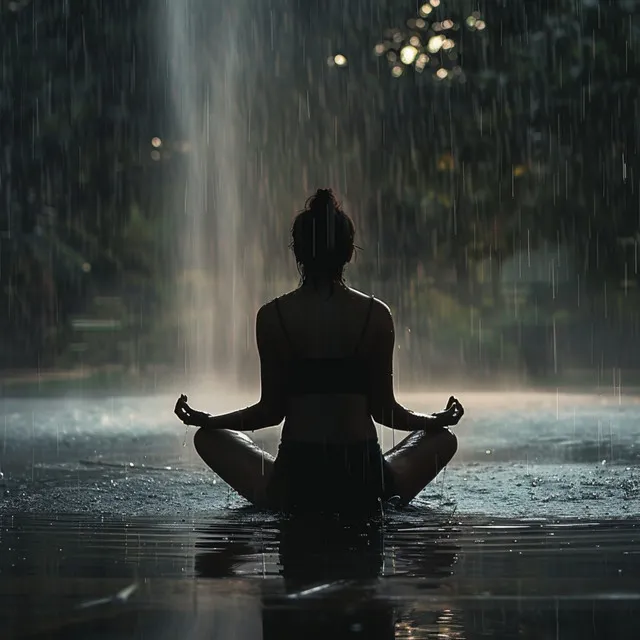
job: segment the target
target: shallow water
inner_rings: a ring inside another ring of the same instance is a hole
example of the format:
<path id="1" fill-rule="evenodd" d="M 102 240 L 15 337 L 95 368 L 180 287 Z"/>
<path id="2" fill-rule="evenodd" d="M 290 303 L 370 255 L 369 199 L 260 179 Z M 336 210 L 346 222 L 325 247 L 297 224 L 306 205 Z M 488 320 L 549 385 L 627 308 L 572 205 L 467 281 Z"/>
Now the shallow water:
<path id="1" fill-rule="evenodd" d="M 528 517 L 599 518 L 640 517 L 640 401 L 633 397 L 544 394 L 462 394 L 468 412 L 457 430 L 460 448 L 452 464 L 420 495 L 415 504 L 462 515 L 479 514 L 501 518 Z M 191 435 L 172 414 L 174 396 L 147 398 L 69 399 L 31 401 L 0 399 L 0 446 L 1 485 L 5 495 L 0 512 L 104 513 L 127 516 L 216 514 L 230 506 L 241 506 L 243 502 L 200 463 L 193 449 Z M 224 402 L 195 399 L 196 405 L 218 412 L 249 403 L 251 399 L 228 396 Z M 431 412 L 442 404 L 443 397 L 427 394 L 406 398 L 409 406 Z M 254 437 L 273 453 L 277 447 L 278 429 L 255 432 Z M 387 449 L 405 435 L 385 429 L 380 432 L 383 448 Z"/>
<path id="2" fill-rule="evenodd" d="M 229 512 L 225 518 L 186 520 L 20 515 L 2 518 L 0 546 L 0 623 L 9 637 L 100 638 L 265 638 L 300 637 L 427 638 L 632 638 L 640 621 L 638 522 L 525 522 L 472 519 L 452 520 L 435 513 L 395 514 L 380 528 L 373 526 L 354 530 L 287 523 L 247 510 Z"/>
<path id="3" fill-rule="evenodd" d="M 0 626 L 3 638 L 301 638 L 580 638 L 636 638 L 640 614 L 639 489 L 640 405 L 635 398 L 544 395 L 532 396 L 467 394 L 465 422 L 459 427 L 460 450 L 454 463 L 408 509 L 388 513 L 385 525 L 357 529 L 305 523 L 288 523 L 252 509 L 198 462 L 183 428 L 171 417 L 172 398 L 79 400 L 0 401 L 4 434 L 0 449 L 3 499 L 0 505 Z M 434 410 L 441 398 L 423 396 L 407 399 L 413 408 Z M 276 429 L 255 434 L 272 452 L 278 444 Z M 230 398 L 215 411 L 238 406 L 240 399 Z M 384 449 L 399 434 L 381 433 Z"/>

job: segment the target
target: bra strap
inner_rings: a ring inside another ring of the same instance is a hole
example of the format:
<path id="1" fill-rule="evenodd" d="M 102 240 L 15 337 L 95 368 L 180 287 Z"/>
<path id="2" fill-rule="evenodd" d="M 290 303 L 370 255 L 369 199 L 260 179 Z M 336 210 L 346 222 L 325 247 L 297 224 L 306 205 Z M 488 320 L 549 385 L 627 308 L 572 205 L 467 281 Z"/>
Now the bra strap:
<path id="1" fill-rule="evenodd" d="M 370 301 L 367 314 L 360 337 L 355 349 L 354 354 L 357 354 L 364 339 L 367 331 L 375 300 L 375 298 L 372 294 Z"/>
<path id="2" fill-rule="evenodd" d="M 293 354 L 295 354 L 296 350 L 292 340 L 288 332 L 284 321 L 278 299 L 277 297 L 274 301 L 275 302 L 275 306 L 281 327 L 283 332 Z"/>

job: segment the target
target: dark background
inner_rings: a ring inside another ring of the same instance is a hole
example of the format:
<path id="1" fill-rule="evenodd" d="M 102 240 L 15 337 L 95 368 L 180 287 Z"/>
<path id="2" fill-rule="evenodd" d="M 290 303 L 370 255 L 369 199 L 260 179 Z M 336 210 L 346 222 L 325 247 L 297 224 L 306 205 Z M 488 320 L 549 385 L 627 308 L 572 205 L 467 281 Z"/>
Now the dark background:
<path id="1" fill-rule="evenodd" d="M 318 186 L 334 186 L 358 224 L 361 252 L 348 280 L 388 300 L 396 315 L 400 361 L 407 365 L 405 379 L 420 382 L 445 375 L 497 381 L 505 376 L 541 383 L 618 384 L 635 380 L 640 350 L 639 294 L 640 190 L 638 103 L 640 3 L 630 0 L 470 2 L 442 0 L 419 27 L 417 4 L 405 1 L 272 0 L 244 9 L 243 58 L 253 73 L 237 80 L 240 115 L 250 114 L 251 141 L 239 161 L 247 187 L 241 225 L 252 248 L 268 258 L 269 272 L 260 284 L 265 299 L 297 282 L 286 236 L 294 213 Z M 192 144 L 176 119 L 166 32 L 166 3 L 149 0 L 1 0 L 0 11 L 0 364 L 5 382 L 30 371 L 125 371 L 133 375 L 171 371 L 185 360 L 175 290 L 183 265 L 176 247 L 182 226 L 175 195 L 183 191 Z M 433 54 L 422 73 L 392 58 L 417 35 L 423 44 L 441 32 L 455 42 L 453 48 Z M 198 36 L 204 60 L 211 49 L 204 22 Z M 327 63 L 339 52 L 347 58 L 345 67 Z M 253 345 L 248 343 L 246 363 L 253 363 Z M 385 43 L 383 56 L 373 54 L 377 43 Z M 213 2 L 226 12 L 237 5 Z M 151 143 L 155 135 L 163 141 L 158 150 Z"/>

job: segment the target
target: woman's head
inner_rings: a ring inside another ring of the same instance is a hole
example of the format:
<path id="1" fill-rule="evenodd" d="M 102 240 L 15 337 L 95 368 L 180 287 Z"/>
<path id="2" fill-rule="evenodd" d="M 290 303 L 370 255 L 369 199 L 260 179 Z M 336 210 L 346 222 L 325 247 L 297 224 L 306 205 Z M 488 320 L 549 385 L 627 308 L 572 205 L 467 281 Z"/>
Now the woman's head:
<path id="1" fill-rule="evenodd" d="M 308 199 L 303 210 L 295 218 L 292 229 L 292 247 L 303 282 L 342 282 L 345 265 L 351 261 L 354 250 L 355 227 L 350 217 L 342 210 L 331 189 L 318 189 L 315 195 Z"/>

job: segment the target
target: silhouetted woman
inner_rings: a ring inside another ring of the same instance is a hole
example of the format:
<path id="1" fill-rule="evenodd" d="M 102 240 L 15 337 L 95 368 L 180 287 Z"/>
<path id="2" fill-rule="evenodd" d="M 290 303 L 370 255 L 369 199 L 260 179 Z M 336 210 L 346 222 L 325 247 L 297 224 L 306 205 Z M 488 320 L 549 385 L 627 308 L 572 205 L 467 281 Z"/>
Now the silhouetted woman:
<path id="1" fill-rule="evenodd" d="M 381 301 L 346 286 L 343 271 L 353 256 L 355 229 L 351 218 L 342 211 L 331 190 L 321 189 L 307 201 L 305 209 L 296 217 L 292 230 L 292 247 L 302 278 L 300 287 L 264 305 L 257 313 L 256 334 L 261 366 L 261 397 L 257 404 L 229 414 L 214 416 L 190 408 L 184 395 L 178 400 L 174 411 L 185 424 L 199 427 L 194 439 L 195 448 L 207 465 L 246 499 L 258 506 L 288 512 L 376 514 L 383 502 L 393 497 L 404 505 L 419 493 L 455 455 L 458 440 L 448 428 L 458 423 L 464 412 L 458 400 L 451 396 L 444 411 L 429 415 L 414 413 L 397 402 L 393 387 L 394 324 L 389 308 Z M 284 420 L 278 456 L 274 458 L 242 433 L 280 424 Z M 383 456 L 379 445 L 374 421 L 391 428 L 412 433 Z"/>

